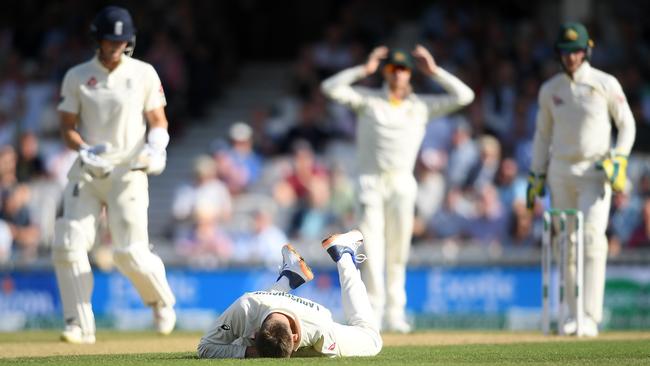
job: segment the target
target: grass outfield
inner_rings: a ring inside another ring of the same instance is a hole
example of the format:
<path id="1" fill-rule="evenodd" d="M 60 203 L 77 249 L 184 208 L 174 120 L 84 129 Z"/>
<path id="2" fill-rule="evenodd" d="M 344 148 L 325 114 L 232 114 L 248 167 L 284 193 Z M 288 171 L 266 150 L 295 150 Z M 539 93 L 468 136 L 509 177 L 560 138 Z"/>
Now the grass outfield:
<path id="1" fill-rule="evenodd" d="M 37 365 L 201 365 L 209 364 L 238 365 L 245 363 L 260 365 L 283 365 L 288 362 L 298 365 L 405 365 L 518 365 L 531 363 L 545 365 L 650 365 L 650 332 L 628 332 L 606 333 L 597 339 L 583 339 L 552 337 L 545 337 L 535 333 L 505 332 L 430 332 L 407 335 L 384 335 L 385 346 L 380 355 L 371 358 L 315 359 L 271 360 L 266 359 L 244 360 L 197 360 L 194 350 L 201 334 L 177 332 L 168 337 L 160 337 L 150 333 L 133 333 L 99 332 L 97 345 L 79 346 L 64 344 L 57 341 L 58 332 L 23 332 L 16 333 L 0 334 L 0 365 L 32 364 Z"/>

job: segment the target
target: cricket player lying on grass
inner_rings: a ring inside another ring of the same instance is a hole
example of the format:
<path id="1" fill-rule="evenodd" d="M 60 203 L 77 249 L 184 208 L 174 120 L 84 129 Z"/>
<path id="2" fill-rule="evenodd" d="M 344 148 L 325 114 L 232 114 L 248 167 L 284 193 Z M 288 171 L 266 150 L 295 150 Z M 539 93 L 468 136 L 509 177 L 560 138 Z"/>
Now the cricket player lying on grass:
<path id="1" fill-rule="evenodd" d="M 333 235 L 323 240 L 322 246 L 336 263 L 340 281 L 342 301 L 346 324 L 340 324 L 333 321 L 330 311 L 321 305 L 310 300 L 289 294 L 291 290 L 313 279 L 312 271 L 292 246 L 288 244 L 282 248 L 283 263 L 278 279 L 269 290 L 246 293 L 231 305 L 217 320 L 215 325 L 201 340 L 197 349 L 199 358 L 241 358 L 266 357 L 287 358 L 292 356 L 373 356 L 379 353 L 382 347 L 382 339 L 373 321 L 374 317 L 368 298 L 365 286 L 356 267 L 356 263 L 365 259 L 361 254 L 358 258 L 355 251 L 363 244 L 363 237 L 360 231 L 354 230 L 346 233 Z"/>

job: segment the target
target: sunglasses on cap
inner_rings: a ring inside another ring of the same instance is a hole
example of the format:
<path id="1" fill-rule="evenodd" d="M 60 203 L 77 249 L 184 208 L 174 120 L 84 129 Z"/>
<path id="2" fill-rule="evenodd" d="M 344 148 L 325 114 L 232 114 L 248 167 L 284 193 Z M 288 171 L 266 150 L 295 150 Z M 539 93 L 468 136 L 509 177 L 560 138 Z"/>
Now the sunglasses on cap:
<path id="1" fill-rule="evenodd" d="M 388 64 L 386 65 L 385 66 L 385 70 L 389 72 L 390 73 L 395 73 L 398 71 L 411 71 L 411 69 L 407 67 L 402 65 Z"/>

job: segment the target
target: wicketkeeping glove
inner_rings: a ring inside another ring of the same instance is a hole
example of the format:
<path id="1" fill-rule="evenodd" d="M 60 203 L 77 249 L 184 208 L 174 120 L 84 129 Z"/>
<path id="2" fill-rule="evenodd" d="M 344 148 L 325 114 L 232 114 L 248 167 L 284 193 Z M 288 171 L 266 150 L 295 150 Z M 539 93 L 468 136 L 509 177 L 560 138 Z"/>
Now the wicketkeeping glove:
<path id="1" fill-rule="evenodd" d="M 82 145 L 79 151 L 79 157 L 80 155 L 82 169 L 92 176 L 94 178 L 103 178 L 109 175 L 115 166 L 100 155 L 104 154 L 110 150 L 110 144 L 106 143 L 92 146 Z"/>
<path id="2" fill-rule="evenodd" d="M 616 192 L 622 192 L 625 188 L 627 177 L 626 173 L 628 161 L 627 156 L 620 154 L 611 154 L 610 157 L 603 159 L 601 162 L 597 163 L 597 168 L 603 170 L 612 188 Z"/>
<path id="3" fill-rule="evenodd" d="M 538 174 L 532 173 L 534 172 L 529 172 L 527 189 L 526 194 L 526 205 L 528 209 L 533 209 L 535 203 L 536 197 L 541 197 L 545 195 L 545 181 L 546 175 L 542 173 Z"/>

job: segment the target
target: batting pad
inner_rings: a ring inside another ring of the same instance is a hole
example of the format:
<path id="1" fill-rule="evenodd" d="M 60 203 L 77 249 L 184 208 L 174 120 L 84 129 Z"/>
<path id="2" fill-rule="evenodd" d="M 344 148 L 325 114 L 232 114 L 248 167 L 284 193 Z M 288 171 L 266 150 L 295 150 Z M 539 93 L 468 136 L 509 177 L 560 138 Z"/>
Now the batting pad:
<path id="1" fill-rule="evenodd" d="M 96 232 L 94 224 L 96 223 L 84 221 L 83 223 L 77 220 L 71 220 L 64 218 L 58 218 L 55 223 L 55 232 L 54 245 L 63 247 L 60 249 L 72 252 L 84 250 L 87 251 L 91 249 L 93 245 Z"/>
<path id="2" fill-rule="evenodd" d="M 53 250 L 53 262 L 63 307 L 64 319 L 67 325 L 76 324 L 80 326 L 84 335 L 95 335 L 95 321 L 91 303 L 91 298 L 93 287 L 93 276 L 86 251 L 70 251 L 56 246 Z"/>
<path id="3" fill-rule="evenodd" d="M 156 255 L 150 251 L 147 244 L 133 244 L 126 248 L 120 249 L 116 249 L 114 253 L 114 261 L 118 269 L 130 280 L 137 290 L 145 304 L 153 306 L 157 305 L 172 306 L 175 304 L 175 298 L 171 290 L 167 281 L 164 265 L 161 259 Z"/>

